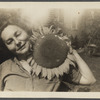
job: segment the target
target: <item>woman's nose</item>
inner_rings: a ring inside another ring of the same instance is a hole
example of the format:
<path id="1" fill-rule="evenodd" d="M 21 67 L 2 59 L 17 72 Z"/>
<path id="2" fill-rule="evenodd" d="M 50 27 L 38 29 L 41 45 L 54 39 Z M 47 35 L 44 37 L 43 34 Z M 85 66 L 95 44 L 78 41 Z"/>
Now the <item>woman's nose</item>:
<path id="1" fill-rule="evenodd" d="M 17 46 L 21 46 L 21 44 L 20 40 L 19 40 L 16 38 L 14 39 Z"/>

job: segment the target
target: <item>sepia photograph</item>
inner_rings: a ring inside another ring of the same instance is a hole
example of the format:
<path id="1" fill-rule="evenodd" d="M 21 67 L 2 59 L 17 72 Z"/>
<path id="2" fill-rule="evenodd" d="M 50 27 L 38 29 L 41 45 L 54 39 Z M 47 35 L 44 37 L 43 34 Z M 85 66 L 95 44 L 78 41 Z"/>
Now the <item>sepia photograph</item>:
<path id="1" fill-rule="evenodd" d="M 36 93 L 33 95 L 37 96 L 43 93 L 46 97 L 47 93 L 51 93 L 48 96 L 52 98 L 52 94 L 60 97 L 63 93 L 67 98 L 66 93 L 70 94 L 71 93 L 75 94 L 86 93 L 86 95 L 91 97 L 88 93 L 99 93 L 100 91 L 100 60 L 100 3 L 92 2 L 34 2 L 0 2 L 0 94 L 4 96 L 7 92 L 11 96 L 16 95 L 12 93 L 18 93 L 20 96 L 20 93 L 24 93 L 24 96 L 28 95 L 28 93 Z"/>

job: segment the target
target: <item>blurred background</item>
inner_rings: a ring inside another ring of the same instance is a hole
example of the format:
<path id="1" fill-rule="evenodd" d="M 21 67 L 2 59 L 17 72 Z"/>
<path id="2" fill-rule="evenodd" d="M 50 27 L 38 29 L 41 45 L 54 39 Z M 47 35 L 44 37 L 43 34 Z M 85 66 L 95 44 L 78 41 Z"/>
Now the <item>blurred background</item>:
<path id="1" fill-rule="evenodd" d="M 40 9 L 20 9 L 22 8 L 16 9 L 2 9 L 4 8 L 0 9 L 0 27 L 1 27 L 3 23 L 9 20 L 11 22 L 13 22 L 19 24 L 25 28 L 27 27 L 28 29 L 33 30 L 31 29 L 37 30 L 40 26 L 49 27 L 52 25 L 54 25 L 54 27 L 60 29 L 64 36 L 68 37 L 71 41 L 72 43 L 72 47 L 77 50 L 80 55 L 86 62 L 89 66 L 97 80 L 97 82 L 93 85 L 91 87 L 83 86 L 76 86 L 76 90 L 82 92 L 99 92 L 100 90 L 100 73 L 99 75 L 100 67 L 100 9 L 75 9 L 77 8 L 71 9 L 61 9 L 57 8 L 47 9 L 42 8 Z M 4 62 L 5 60 L 10 58 L 11 56 L 4 48 L 1 42 L 0 45 L 0 63 Z"/>

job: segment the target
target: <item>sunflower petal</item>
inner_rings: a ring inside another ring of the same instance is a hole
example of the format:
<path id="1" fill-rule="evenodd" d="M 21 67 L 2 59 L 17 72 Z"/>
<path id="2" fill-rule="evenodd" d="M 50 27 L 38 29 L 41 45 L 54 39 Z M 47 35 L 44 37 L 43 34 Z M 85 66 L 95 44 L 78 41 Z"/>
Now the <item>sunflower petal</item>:
<path id="1" fill-rule="evenodd" d="M 48 34 L 49 32 L 50 31 L 48 27 L 43 27 L 44 34 Z"/>
<path id="2" fill-rule="evenodd" d="M 39 38 L 34 35 L 33 34 L 30 38 L 30 40 L 37 40 L 35 39 Z"/>
<path id="3" fill-rule="evenodd" d="M 48 73 L 46 68 L 42 68 L 42 75 L 43 77 L 47 77 Z"/>
<path id="4" fill-rule="evenodd" d="M 69 64 L 73 65 L 75 68 L 75 62 L 74 64 L 71 60 Z"/>
<path id="5" fill-rule="evenodd" d="M 68 73 L 69 69 L 69 60 L 68 59 L 64 61 L 66 62 L 63 63 L 63 69 L 65 70 L 62 70 L 66 73 Z"/>
<path id="6" fill-rule="evenodd" d="M 36 36 L 32 35 L 31 36 L 29 39 L 33 44 L 37 38 Z"/>
<path id="7" fill-rule="evenodd" d="M 52 75 L 52 79 L 55 75 L 55 70 L 51 69 Z"/>
<path id="8" fill-rule="evenodd" d="M 32 58 L 30 62 L 30 65 L 33 66 L 35 62 L 33 58 Z"/>
<path id="9" fill-rule="evenodd" d="M 57 68 L 54 68 L 55 74 L 58 78 L 59 76 L 59 72 Z"/>
<path id="10" fill-rule="evenodd" d="M 62 76 L 64 72 L 62 71 L 64 70 L 62 66 L 62 68 L 58 67 L 58 69 L 60 73 L 58 73 Z M 62 70 L 61 71 L 61 69 L 62 69 Z"/>
<path id="11" fill-rule="evenodd" d="M 50 81 L 52 77 L 52 74 L 51 69 L 47 69 L 48 75 L 47 77 Z"/>
<path id="12" fill-rule="evenodd" d="M 36 72 L 37 67 L 37 63 L 34 63 L 33 67 L 32 65 L 33 71 L 34 72 Z"/>
<path id="13" fill-rule="evenodd" d="M 66 70 L 65 71 L 66 66 L 67 66 L 65 62 L 63 64 L 59 66 L 59 70 L 61 75 L 63 75 L 63 74 Z"/>
<path id="14" fill-rule="evenodd" d="M 43 27 L 41 25 L 39 28 L 40 35 L 44 35 Z"/>
<path id="15" fill-rule="evenodd" d="M 33 37 L 37 38 L 41 35 L 37 32 L 35 32 L 32 28 Z"/>
<path id="16" fill-rule="evenodd" d="M 36 70 L 36 75 L 38 76 L 41 72 L 41 68 L 38 64 Z"/>

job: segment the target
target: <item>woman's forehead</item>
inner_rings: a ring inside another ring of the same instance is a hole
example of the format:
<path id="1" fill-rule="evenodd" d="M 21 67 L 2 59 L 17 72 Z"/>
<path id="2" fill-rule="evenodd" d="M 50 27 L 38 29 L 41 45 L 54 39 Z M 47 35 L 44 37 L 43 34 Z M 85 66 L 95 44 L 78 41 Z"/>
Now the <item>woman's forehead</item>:
<path id="1" fill-rule="evenodd" d="M 21 28 L 15 25 L 9 25 L 5 28 L 4 29 L 1 34 L 1 38 L 4 39 L 10 38 L 9 37 L 14 35 L 16 31 L 21 30 L 23 30 Z"/>
<path id="2" fill-rule="evenodd" d="M 8 26 L 4 28 L 3 32 L 7 32 L 14 31 L 17 29 L 22 29 L 16 25 L 8 25 Z"/>

